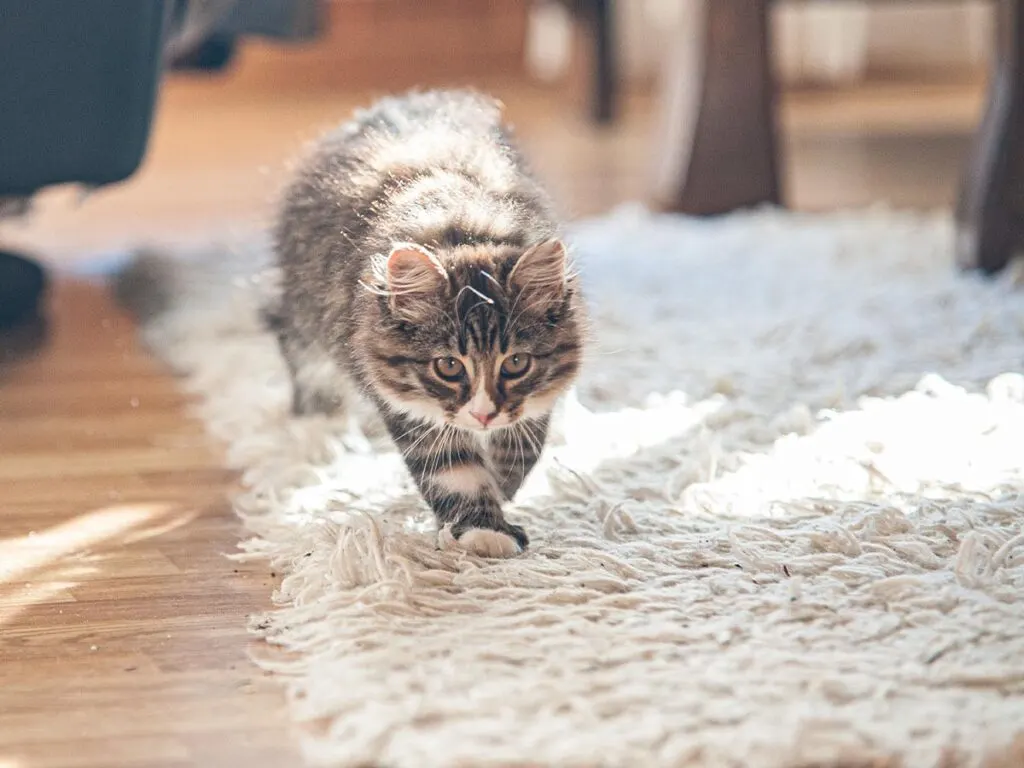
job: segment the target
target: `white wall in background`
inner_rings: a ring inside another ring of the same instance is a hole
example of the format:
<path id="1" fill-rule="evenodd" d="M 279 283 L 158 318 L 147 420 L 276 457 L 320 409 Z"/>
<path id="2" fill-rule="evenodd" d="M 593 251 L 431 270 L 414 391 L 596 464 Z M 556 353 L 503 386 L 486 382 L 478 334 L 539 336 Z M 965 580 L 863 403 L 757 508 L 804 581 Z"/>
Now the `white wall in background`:
<path id="1" fill-rule="evenodd" d="M 987 62 L 992 50 L 992 3 L 988 0 L 962 0 L 958 3 L 900 3 L 888 4 L 833 0 L 829 2 L 776 2 L 773 14 L 773 41 L 779 75 L 786 82 L 849 83 L 857 80 L 869 69 L 902 69 L 946 71 L 977 68 Z M 684 39 L 674 32 L 692 0 L 620 0 L 617 6 L 621 66 L 628 79 L 647 79 L 656 74 L 668 47 Z M 568 64 L 573 40 L 570 15 L 558 4 L 536 3 L 531 22 L 527 45 L 528 65 L 535 76 L 549 81 L 562 76 Z"/>
<path id="2" fill-rule="evenodd" d="M 526 70 L 534 77 L 544 82 L 556 81 L 567 70 L 571 53 L 572 39 L 572 20 L 569 12 L 561 3 L 545 2 L 533 4 L 528 18 L 525 47 Z"/>
<path id="3" fill-rule="evenodd" d="M 868 23 L 868 60 L 872 67 L 895 69 L 921 69 L 950 70 L 975 68 L 986 64 L 993 49 L 993 11 L 995 4 L 989 0 L 962 0 L 957 3 L 876 3 L 871 6 Z"/>
<path id="4" fill-rule="evenodd" d="M 869 46 L 868 39 L 870 8 L 862 2 L 824 3 L 783 3 L 778 4 L 774 11 L 772 26 L 776 71 L 784 82 L 813 82 L 834 84 L 849 83 L 858 80 L 866 69 Z"/>

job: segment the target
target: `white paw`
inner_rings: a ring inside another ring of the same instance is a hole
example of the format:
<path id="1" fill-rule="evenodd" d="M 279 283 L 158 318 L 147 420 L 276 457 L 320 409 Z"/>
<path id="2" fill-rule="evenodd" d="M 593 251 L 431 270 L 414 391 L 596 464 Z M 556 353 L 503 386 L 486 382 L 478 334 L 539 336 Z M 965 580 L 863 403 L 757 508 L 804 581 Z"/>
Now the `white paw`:
<path id="1" fill-rule="evenodd" d="M 486 529 L 472 528 L 463 533 L 458 540 L 459 546 L 464 549 L 481 557 L 496 558 L 507 558 L 517 556 L 521 551 L 515 539 L 508 535 L 497 531 Z"/>

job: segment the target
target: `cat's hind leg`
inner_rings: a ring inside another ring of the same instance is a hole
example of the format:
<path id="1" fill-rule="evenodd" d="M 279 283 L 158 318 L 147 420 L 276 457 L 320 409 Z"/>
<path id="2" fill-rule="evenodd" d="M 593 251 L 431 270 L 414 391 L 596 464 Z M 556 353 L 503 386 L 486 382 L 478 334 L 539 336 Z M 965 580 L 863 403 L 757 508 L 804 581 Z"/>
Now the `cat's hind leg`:
<path id="1" fill-rule="evenodd" d="M 295 344 L 291 339 L 280 342 L 291 375 L 292 385 L 292 413 L 297 416 L 302 416 L 319 414 L 330 416 L 340 415 L 344 408 L 344 378 L 337 366 L 317 343 L 307 345 Z"/>
<path id="2" fill-rule="evenodd" d="M 296 416 L 322 415 L 338 416 L 344 409 L 345 378 L 342 372 L 321 345 L 304 334 L 293 320 L 276 305 L 271 303 L 264 306 L 261 315 L 266 326 L 275 336 L 290 374 L 292 389 L 291 412 Z"/>

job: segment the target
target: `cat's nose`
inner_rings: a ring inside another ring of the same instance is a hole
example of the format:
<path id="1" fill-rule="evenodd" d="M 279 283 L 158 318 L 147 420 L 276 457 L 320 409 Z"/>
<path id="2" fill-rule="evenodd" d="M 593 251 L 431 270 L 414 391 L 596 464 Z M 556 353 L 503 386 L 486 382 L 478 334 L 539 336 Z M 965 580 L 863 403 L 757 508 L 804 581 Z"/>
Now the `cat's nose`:
<path id="1" fill-rule="evenodd" d="M 484 412 L 472 410 L 469 414 L 478 421 L 482 426 L 486 427 L 497 416 L 497 412 L 495 411 Z"/>

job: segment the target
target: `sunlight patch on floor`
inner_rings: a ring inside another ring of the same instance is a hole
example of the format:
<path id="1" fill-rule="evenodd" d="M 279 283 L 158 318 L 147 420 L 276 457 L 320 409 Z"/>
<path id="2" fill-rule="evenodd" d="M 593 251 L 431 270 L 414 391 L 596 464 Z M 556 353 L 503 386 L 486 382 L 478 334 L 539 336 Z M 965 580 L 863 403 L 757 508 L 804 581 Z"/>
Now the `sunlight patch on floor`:
<path id="1" fill-rule="evenodd" d="M 92 546 L 124 534 L 165 516 L 173 509 L 168 504 L 141 504 L 105 507 L 79 516 L 67 522 L 38 533 L 32 532 L 27 535 L 0 541 L 0 583 L 8 583 L 35 570 L 52 564 L 67 556 L 88 550 Z"/>
<path id="2" fill-rule="evenodd" d="M 31 606 L 46 603 L 75 601 L 68 593 L 86 578 L 101 570 L 105 552 L 95 550 L 103 546 L 122 546 L 161 535 L 193 520 L 197 512 L 166 503 L 151 503 L 102 507 L 40 532 L 0 540 L 0 626 L 8 624 Z"/>

